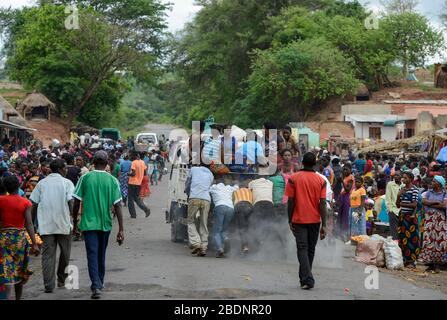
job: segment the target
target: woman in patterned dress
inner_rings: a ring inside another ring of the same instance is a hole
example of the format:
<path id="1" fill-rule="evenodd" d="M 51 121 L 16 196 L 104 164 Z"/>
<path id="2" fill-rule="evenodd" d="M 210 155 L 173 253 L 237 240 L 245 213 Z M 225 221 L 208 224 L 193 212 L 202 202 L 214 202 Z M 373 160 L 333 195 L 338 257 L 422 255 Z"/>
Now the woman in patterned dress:
<path id="1" fill-rule="evenodd" d="M 129 160 L 129 156 L 130 155 L 126 154 L 120 164 L 119 180 L 120 184 L 120 188 L 123 199 L 124 206 L 128 205 L 127 204 L 128 192 L 128 184 L 129 178 L 128 174 L 130 173 L 131 169 L 132 161 Z"/>
<path id="2" fill-rule="evenodd" d="M 397 207 L 401 209 L 399 216 L 399 224 L 398 228 L 399 236 L 399 245 L 402 250 L 404 261 L 404 265 L 409 268 L 414 269 L 416 266 L 416 262 L 420 253 L 420 246 L 419 225 L 418 216 L 420 209 L 418 208 L 419 194 L 419 189 L 413 185 L 414 175 L 410 172 L 404 172 L 402 179 L 404 186 L 399 193 L 397 199 Z"/>
<path id="3" fill-rule="evenodd" d="M 423 262 L 429 265 L 427 271 L 431 271 L 434 273 L 440 273 L 440 265 L 443 261 L 443 257 L 447 243 L 446 207 L 447 203 L 447 194 L 445 190 L 446 180 L 440 176 L 435 176 L 432 184 L 433 189 L 426 192 L 423 196 L 423 203 L 425 207 L 425 219 L 423 239 L 423 243 L 420 257 Z"/>
<path id="4" fill-rule="evenodd" d="M 6 286 L 8 292 L 14 285 L 16 300 L 20 300 L 22 295 L 23 286 L 28 280 L 32 273 L 29 269 L 29 262 L 30 246 L 26 237 L 26 230 L 32 242 L 32 248 L 37 256 L 39 252 L 39 248 L 36 242 L 31 213 L 32 205 L 30 201 L 18 195 L 20 183 L 16 176 L 10 176 L 3 179 L 4 186 L 9 195 L 0 196 L 0 286 Z"/>

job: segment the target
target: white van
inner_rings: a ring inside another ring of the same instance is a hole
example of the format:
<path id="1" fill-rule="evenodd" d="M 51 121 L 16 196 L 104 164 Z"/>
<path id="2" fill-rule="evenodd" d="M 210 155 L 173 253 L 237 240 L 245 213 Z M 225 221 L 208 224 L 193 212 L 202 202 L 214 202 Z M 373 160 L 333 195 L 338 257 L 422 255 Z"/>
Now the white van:
<path id="1" fill-rule="evenodd" d="M 135 144 L 136 150 L 137 146 L 147 146 L 147 149 L 143 151 L 148 151 L 153 150 L 158 151 L 160 150 L 159 141 L 156 133 L 141 133 L 139 134 L 138 134 L 135 140 Z M 137 151 L 141 151 L 139 150 L 137 150 Z"/>

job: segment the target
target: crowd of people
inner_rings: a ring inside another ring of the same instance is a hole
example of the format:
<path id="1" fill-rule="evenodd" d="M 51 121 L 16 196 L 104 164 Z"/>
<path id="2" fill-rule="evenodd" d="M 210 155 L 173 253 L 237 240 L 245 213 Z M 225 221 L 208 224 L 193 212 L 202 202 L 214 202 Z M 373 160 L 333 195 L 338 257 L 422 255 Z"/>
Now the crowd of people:
<path id="1" fill-rule="evenodd" d="M 213 206 L 211 236 L 219 259 L 225 255 L 225 244 L 228 240 L 229 225 L 233 218 L 239 232 L 242 254 L 246 254 L 268 236 L 275 240 L 275 225 L 284 225 L 288 221 L 297 241 L 297 250 L 300 265 L 311 266 L 319 228 L 323 238 L 328 235 L 331 242 L 338 238 L 351 245 L 351 237 L 381 233 L 399 242 L 406 268 L 416 268 L 417 263 L 427 266 L 427 271 L 439 274 L 441 265 L 447 262 L 446 184 L 447 172 L 443 164 L 429 157 L 392 156 L 378 153 L 355 154 L 352 150 L 345 156 L 319 148 L 312 148 L 309 152 L 291 136 L 291 127 L 280 130 L 274 145 L 277 167 L 276 174 L 262 174 L 262 166 L 272 155 L 272 145 L 267 132 L 276 128 L 271 124 L 264 124 L 264 137 L 255 134 L 249 139 L 238 141 L 237 137 L 230 136 L 229 131 L 221 132 L 214 131 L 213 136 L 201 140 L 201 165 L 193 162 L 186 188 L 189 197 L 188 214 L 188 231 L 192 255 L 206 256 L 208 248 L 208 217 Z M 298 210 L 297 219 L 293 220 L 293 205 L 289 199 L 296 200 L 296 205 L 306 209 Z M 303 239 L 302 233 L 310 235 L 305 243 L 308 259 L 301 251 L 303 244 L 298 241 Z M 298 184 L 294 181 L 298 175 L 303 181 L 294 198 L 291 190 Z M 313 228 L 298 234 L 294 231 L 307 224 L 315 224 Z M 233 150 L 233 157 L 228 160 L 225 150 Z M 304 178 L 301 172 L 314 171 L 313 175 Z M 325 213 L 320 215 L 324 210 L 318 206 L 324 198 Z M 312 192 L 311 181 L 318 186 Z M 306 284 L 310 287 L 314 285 L 312 280 Z M 315 164 L 311 158 L 310 153 L 315 156 Z M 301 280 L 306 282 L 306 277 L 300 275 Z M 231 149 L 225 145 L 231 141 Z M 281 234 L 276 238 L 281 242 Z M 242 161 L 234 161 L 239 157 Z"/>
<path id="2" fill-rule="evenodd" d="M 315 286 L 312 265 L 318 240 L 328 238 L 332 244 L 337 238 L 349 245 L 353 236 L 376 233 L 380 224 L 389 225 L 389 234 L 401 247 L 406 268 L 415 268 L 417 263 L 425 264 L 430 271 L 437 273 L 446 261 L 447 231 L 446 217 L 447 195 L 446 181 L 447 171 L 442 163 L 430 158 L 419 158 L 371 153 L 355 155 L 352 151 L 346 157 L 320 148 L 307 149 L 303 142 L 293 138 L 291 127 L 284 127 L 275 137 L 270 134 L 276 128 L 272 123 L 265 123 L 263 136 L 252 130 L 241 141 L 227 131 L 216 132 L 204 139 L 200 131 L 200 163 L 195 163 L 191 142 L 191 167 L 185 188 L 188 199 L 187 229 L 191 254 L 204 257 L 212 246 L 218 259 L 227 255 L 230 236 L 230 225 L 234 224 L 241 244 L 240 253 L 244 256 L 274 242 L 284 250 L 289 227 L 295 238 L 301 288 L 310 289 Z M 131 219 L 137 219 L 136 204 L 148 218 L 152 212 L 143 200 L 150 195 L 152 186 L 161 181 L 166 169 L 166 155 L 162 151 L 136 152 L 131 142 L 106 143 L 98 146 L 93 138 L 85 136 L 71 144 L 43 147 L 36 142 L 18 150 L 6 144 L 0 152 L 0 286 L 15 287 L 16 298 L 20 299 L 23 287 L 31 273 L 29 269 L 29 254 L 40 254 L 37 233 L 42 239 L 42 261 L 45 292 L 52 293 L 56 285 L 63 287 L 67 276 L 65 269 L 70 259 L 71 240 L 84 240 L 91 282 L 92 298 L 100 299 L 104 283 L 106 250 L 114 216 L 118 219 L 119 230 L 116 240 L 120 245 L 125 240 L 121 205 L 127 206 Z M 59 264 L 56 271 L 56 247 L 60 248 Z M 275 172 L 266 170 L 273 159 Z"/>
<path id="3" fill-rule="evenodd" d="M 12 295 L 11 289 L 15 286 L 15 297 L 20 300 L 22 293 L 22 288 L 31 274 L 29 267 L 30 254 L 42 254 L 42 264 L 45 292 L 52 293 L 56 285 L 63 288 L 67 277 L 66 268 L 69 264 L 72 241 L 85 240 L 90 276 L 92 283 L 92 298 L 100 298 L 104 280 L 105 268 L 105 257 L 108 240 L 112 226 L 112 211 L 119 223 L 119 232 L 116 240 L 121 244 L 124 238 L 121 205 L 128 206 L 130 218 L 137 219 L 135 204 L 141 208 L 147 218 L 152 213 L 142 200 L 149 196 L 151 187 L 161 181 L 164 173 L 165 161 L 162 151 L 136 152 L 123 143 L 110 143 L 106 141 L 99 145 L 94 138 L 83 136 L 72 144 L 53 144 L 45 148 L 35 140 L 19 150 L 11 144 L 2 145 L 0 154 L 0 294 Z M 60 248 L 59 264 L 56 271 L 56 247 Z"/>

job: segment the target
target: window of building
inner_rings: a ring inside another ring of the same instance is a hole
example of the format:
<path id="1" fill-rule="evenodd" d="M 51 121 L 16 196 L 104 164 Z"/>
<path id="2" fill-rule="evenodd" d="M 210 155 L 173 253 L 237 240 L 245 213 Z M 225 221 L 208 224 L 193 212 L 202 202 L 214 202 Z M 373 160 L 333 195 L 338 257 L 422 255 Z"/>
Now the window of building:
<path id="1" fill-rule="evenodd" d="M 375 140 L 381 140 L 381 128 L 379 127 L 370 127 L 369 130 L 369 138 Z"/>
<path id="2" fill-rule="evenodd" d="M 415 134 L 415 130 L 413 129 L 405 129 L 404 137 L 406 138 L 410 138 L 414 136 Z"/>

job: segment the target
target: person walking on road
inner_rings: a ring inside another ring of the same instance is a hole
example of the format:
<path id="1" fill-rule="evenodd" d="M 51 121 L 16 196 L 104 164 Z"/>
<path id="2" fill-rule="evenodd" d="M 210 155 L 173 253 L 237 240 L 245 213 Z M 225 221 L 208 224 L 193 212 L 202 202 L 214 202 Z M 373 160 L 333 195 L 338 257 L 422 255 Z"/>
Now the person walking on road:
<path id="1" fill-rule="evenodd" d="M 14 287 L 16 300 L 21 300 L 24 285 L 26 284 L 33 272 L 29 268 L 31 248 L 37 256 L 40 251 L 36 241 L 31 212 L 33 203 L 19 195 L 19 189 L 20 183 L 16 176 L 12 175 L 2 179 L 5 190 L 9 195 L 4 195 L 0 196 L 0 286 L 6 286 L 7 296 L 12 296 L 11 291 Z M 32 243 L 31 247 L 27 240 L 25 231 L 27 231 Z"/>
<path id="2" fill-rule="evenodd" d="M 132 165 L 132 161 L 129 160 L 129 158 L 128 154 L 125 154 L 123 159 L 121 160 L 120 167 L 119 179 L 121 192 L 123 199 L 124 206 L 127 206 L 128 190 L 129 174 L 131 170 Z"/>
<path id="3" fill-rule="evenodd" d="M 104 286 L 106 255 L 106 251 L 111 230 L 112 230 L 112 206 L 119 225 L 119 230 L 117 236 L 117 241 L 120 246 L 124 240 L 124 231 L 121 204 L 122 199 L 118 180 L 114 177 L 106 172 L 105 169 L 108 163 L 108 154 L 104 151 L 98 151 L 94 156 L 93 162 L 95 166 L 95 170 L 81 177 L 78 183 L 73 197 L 75 198 L 74 211 L 74 219 L 76 222 L 81 200 L 83 203 L 83 212 L 80 227 L 84 236 L 87 255 L 89 275 L 91 281 L 92 299 L 100 299 Z"/>
<path id="4" fill-rule="evenodd" d="M 191 253 L 202 257 L 206 256 L 208 245 L 208 238 L 209 234 L 208 227 L 208 217 L 210 209 L 211 198 L 210 193 L 210 188 L 212 185 L 214 180 L 214 176 L 208 168 L 203 166 L 200 166 L 191 168 L 188 178 L 187 178 L 185 191 L 188 196 L 188 215 L 187 220 L 189 241 L 192 249 Z M 198 223 L 199 228 L 196 227 Z"/>
<path id="5" fill-rule="evenodd" d="M 143 202 L 140 197 L 140 189 L 145 175 L 147 171 L 147 167 L 145 163 L 141 158 L 139 153 L 135 152 L 131 156 L 132 162 L 131 171 L 129 174 L 128 200 L 128 206 L 130 215 L 132 219 L 136 219 L 137 215 L 136 216 L 135 204 L 146 213 L 146 218 L 150 216 L 151 212 L 149 208 Z"/>
<path id="6" fill-rule="evenodd" d="M 71 217 L 73 214 L 73 195 L 75 187 L 71 181 L 65 178 L 67 170 L 64 160 L 59 159 L 51 162 L 50 167 L 52 173 L 46 178 L 39 182 L 30 197 L 34 207 L 34 212 L 37 212 L 38 229 L 43 241 L 42 256 L 42 264 L 45 292 L 51 294 L 54 290 L 56 282 L 56 253 L 58 245 L 60 250 L 59 262 L 57 272 L 57 285 L 60 289 L 65 286 L 65 281 L 68 275 L 65 270 L 69 264 L 71 249 L 71 243 L 72 239 L 71 234 L 73 227 L 71 223 Z"/>
<path id="7" fill-rule="evenodd" d="M 297 251 L 297 255 L 299 263 L 299 276 L 302 289 L 307 290 L 314 288 L 315 284 L 315 280 L 312 273 L 312 266 L 315 254 L 315 248 L 317 244 L 319 234 L 322 241 L 326 236 L 326 216 L 327 212 L 326 195 L 326 181 L 316 173 L 313 168 L 316 166 L 316 156 L 312 153 L 306 153 L 303 158 L 303 170 L 293 175 L 290 179 L 286 189 L 286 194 L 289 198 L 288 203 L 288 210 L 290 227 L 296 240 Z"/>

